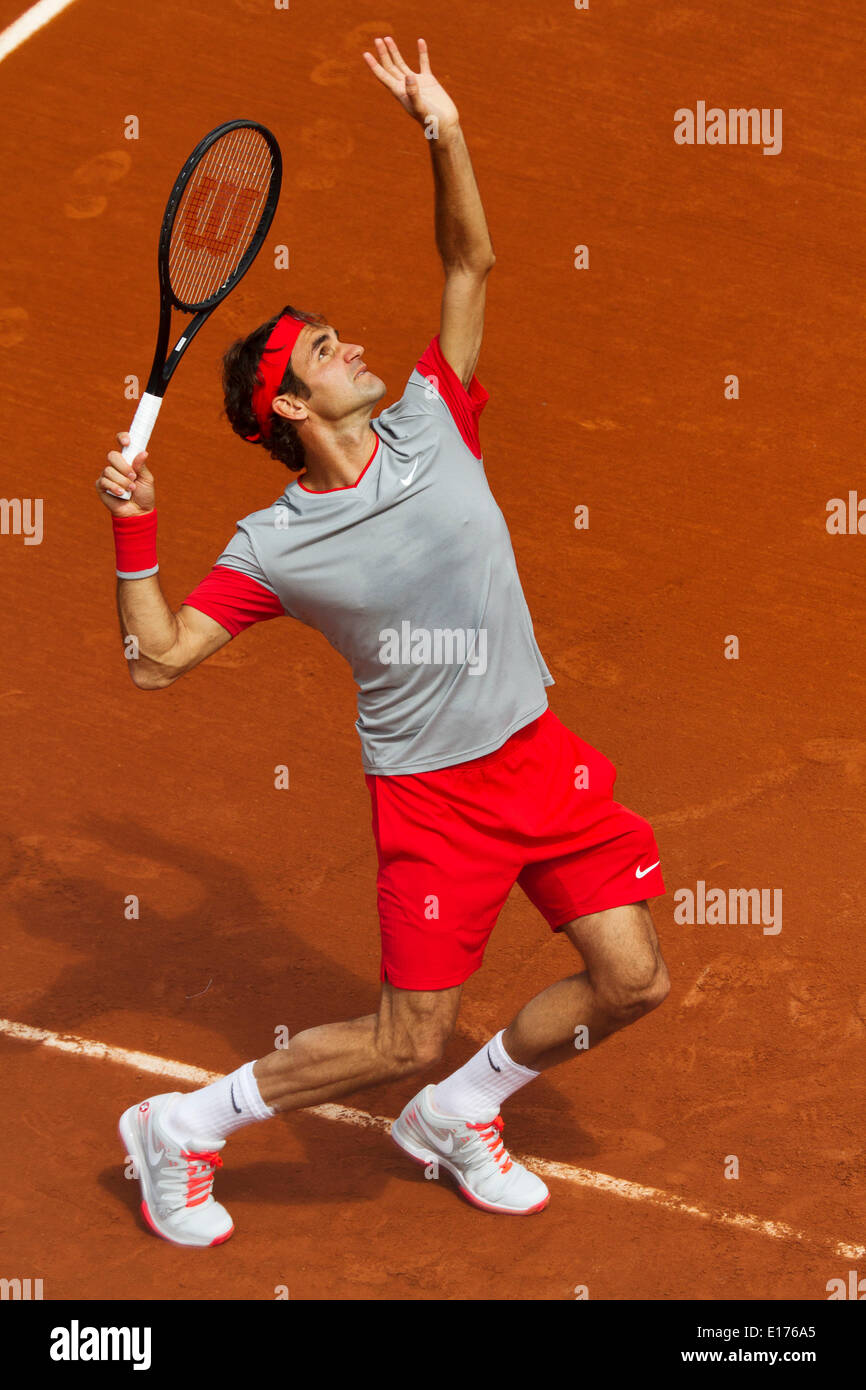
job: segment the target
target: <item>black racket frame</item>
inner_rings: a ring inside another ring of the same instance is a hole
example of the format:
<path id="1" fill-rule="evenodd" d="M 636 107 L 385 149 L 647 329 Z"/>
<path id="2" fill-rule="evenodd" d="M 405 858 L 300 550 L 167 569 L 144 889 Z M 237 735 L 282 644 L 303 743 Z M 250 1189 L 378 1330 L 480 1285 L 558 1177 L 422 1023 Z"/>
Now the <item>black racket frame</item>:
<path id="1" fill-rule="evenodd" d="M 163 396 L 183 353 L 213 311 L 234 288 L 253 263 L 269 231 L 280 196 L 282 176 L 282 158 L 279 146 L 273 133 L 259 122 L 240 118 L 221 124 L 202 138 L 185 162 L 174 184 L 165 209 L 158 246 L 158 267 L 160 294 L 160 320 L 155 352 L 146 390 L 150 395 Z M 191 307 L 178 300 L 171 288 L 169 270 L 169 251 L 175 218 L 182 195 L 195 168 L 214 143 L 233 129 L 251 128 L 261 134 L 270 148 L 273 168 L 269 193 L 254 235 L 236 270 L 214 294 L 200 304 Z M 168 349 L 173 308 L 195 315 L 169 354 Z"/>

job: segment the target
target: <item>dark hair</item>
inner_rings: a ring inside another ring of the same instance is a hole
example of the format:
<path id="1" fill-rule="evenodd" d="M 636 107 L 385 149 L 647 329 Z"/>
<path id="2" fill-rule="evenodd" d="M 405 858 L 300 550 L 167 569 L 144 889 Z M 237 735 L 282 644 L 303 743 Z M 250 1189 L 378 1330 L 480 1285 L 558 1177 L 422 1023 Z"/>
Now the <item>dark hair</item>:
<path id="1" fill-rule="evenodd" d="M 257 373 L 267 340 L 281 317 L 290 314 L 308 324 L 325 325 L 328 320 L 321 314 L 309 314 L 287 305 L 279 313 L 244 338 L 236 340 L 223 355 L 222 372 L 225 412 L 234 432 L 243 438 L 258 433 L 260 426 L 252 408 L 252 394 L 257 384 Z M 271 456 L 297 472 L 305 467 L 302 445 L 292 422 L 273 412 L 270 416 L 271 437 L 268 441 L 262 437 L 252 441 L 267 449 Z M 312 392 L 305 382 L 297 376 L 289 363 L 276 394 L 290 393 L 308 399 Z"/>

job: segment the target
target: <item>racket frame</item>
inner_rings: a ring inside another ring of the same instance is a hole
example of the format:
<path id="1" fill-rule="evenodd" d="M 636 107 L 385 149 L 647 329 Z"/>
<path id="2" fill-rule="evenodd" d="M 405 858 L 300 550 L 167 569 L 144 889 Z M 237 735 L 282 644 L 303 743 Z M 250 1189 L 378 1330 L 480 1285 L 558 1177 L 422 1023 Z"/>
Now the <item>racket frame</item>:
<path id="1" fill-rule="evenodd" d="M 209 317 L 246 274 L 259 252 L 270 229 L 280 196 L 282 176 L 282 158 L 280 148 L 272 132 L 256 121 L 239 118 L 217 126 L 199 142 L 186 160 L 173 185 L 163 216 L 157 252 L 160 299 L 160 318 L 155 351 L 147 385 L 130 428 L 130 442 L 122 451 L 123 461 L 130 462 L 146 448 L 167 387 L 186 349 Z M 269 148 L 272 161 L 269 190 L 254 236 L 232 275 L 210 296 L 199 304 L 188 305 L 175 295 L 171 287 L 169 257 L 173 229 L 181 199 L 194 170 L 212 146 L 232 130 L 241 128 L 253 129 L 263 137 Z M 169 344 L 173 309 L 193 316 L 171 350 Z M 132 493 L 127 489 L 118 500 L 128 500 Z"/>

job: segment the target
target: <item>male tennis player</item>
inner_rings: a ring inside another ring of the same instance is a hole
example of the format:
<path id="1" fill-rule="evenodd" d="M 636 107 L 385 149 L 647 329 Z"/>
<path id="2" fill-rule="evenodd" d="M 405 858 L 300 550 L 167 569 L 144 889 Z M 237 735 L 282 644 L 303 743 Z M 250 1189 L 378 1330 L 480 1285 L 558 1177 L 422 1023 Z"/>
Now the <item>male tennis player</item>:
<path id="1" fill-rule="evenodd" d="M 378 901 L 381 929 L 381 996 L 377 1014 L 305 1030 L 280 1049 L 195 1092 L 154 1095 L 124 1112 L 119 1133 L 140 1174 L 144 1215 L 155 1232 L 178 1245 L 213 1246 L 232 1235 L 233 1221 L 211 1193 L 226 1137 L 245 1125 L 431 1069 L 455 1027 L 463 983 L 480 966 L 489 934 L 514 883 L 582 955 L 586 969 L 550 985 L 452 1075 L 417 1092 L 394 1122 L 391 1136 L 409 1156 L 452 1174 L 464 1196 L 484 1212 L 526 1214 L 542 1210 L 550 1196 L 541 1179 L 509 1157 L 502 1136 L 501 1106 L 517 1089 L 660 1004 L 669 984 L 646 899 L 665 891 L 649 823 L 611 799 L 616 773 L 611 762 L 564 727 L 548 706 L 546 688 L 553 682 L 536 644 L 505 522 L 485 480 L 478 420 L 489 395 L 475 376 L 493 251 L 456 107 L 432 74 L 425 43 L 418 41 L 420 71 L 413 74 L 389 37 L 363 56 L 374 74 L 426 130 L 434 170 L 436 239 L 445 274 L 440 329 L 412 371 L 400 400 L 372 418 L 387 388 L 366 364 L 362 346 L 346 342 L 320 317 L 287 309 L 229 350 L 224 363 L 225 406 L 234 430 L 299 472 L 273 504 L 245 518 L 209 575 L 174 614 L 161 593 L 156 562 L 154 481 L 143 452 L 128 466 L 115 450 L 96 485 L 115 520 L 122 630 L 138 638 L 140 656 L 128 664 L 136 686 L 147 691 L 169 686 L 254 622 L 287 614 L 320 630 L 351 664 L 358 689 L 358 724 L 378 855 Z M 525 324 L 518 335 L 521 353 L 533 342 Z"/>

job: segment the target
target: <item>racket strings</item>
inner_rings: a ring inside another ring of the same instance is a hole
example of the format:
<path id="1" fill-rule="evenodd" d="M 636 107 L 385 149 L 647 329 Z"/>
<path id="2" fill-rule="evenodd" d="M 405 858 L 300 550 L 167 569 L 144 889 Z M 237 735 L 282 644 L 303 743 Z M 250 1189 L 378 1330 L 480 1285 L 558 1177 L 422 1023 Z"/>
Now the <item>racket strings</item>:
<path id="1" fill-rule="evenodd" d="M 173 238 L 169 262 L 172 287 L 179 298 L 190 304 L 206 300 L 226 282 L 242 257 L 256 227 L 267 187 L 262 178 L 269 171 L 270 151 L 256 131 L 243 130 L 233 132 L 213 146 L 192 177 L 176 219 L 179 235 Z"/>
<path id="2" fill-rule="evenodd" d="M 170 286 L 176 300 L 191 311 L 207 302 L 234 276 L 254 237 L 266 204 L 275 170 L 271 148 L 259 131 L 244 126 L 229 132 L 212 146 L 194 170 L 183 193 L 173 222 L 168 261 Z"/>

